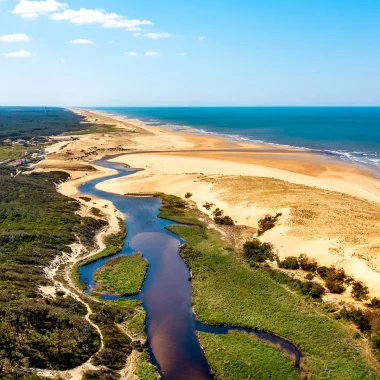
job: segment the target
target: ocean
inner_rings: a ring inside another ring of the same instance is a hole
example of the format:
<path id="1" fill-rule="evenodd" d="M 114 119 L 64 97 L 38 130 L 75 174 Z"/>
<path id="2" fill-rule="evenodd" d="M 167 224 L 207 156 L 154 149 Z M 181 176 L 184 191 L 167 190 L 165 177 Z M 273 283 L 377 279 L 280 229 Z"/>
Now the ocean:
<path id="1" fill-rule="evenodd" d="M 236 141 L 250 141 L 304 148 L 328 155 L 336 156 L 344 160 L 367 165 L 373 168 L 380 168 L 380 107 L 164 107 L 160 108 L 148 107 L 138 107 L 116 108 L 108 107 L 95 109 L 107 113 L 141 120 L 147 124 L 160 126 L 176 130 L 195 129 L 204 134 L 213 134 L 227 137 Z"/>

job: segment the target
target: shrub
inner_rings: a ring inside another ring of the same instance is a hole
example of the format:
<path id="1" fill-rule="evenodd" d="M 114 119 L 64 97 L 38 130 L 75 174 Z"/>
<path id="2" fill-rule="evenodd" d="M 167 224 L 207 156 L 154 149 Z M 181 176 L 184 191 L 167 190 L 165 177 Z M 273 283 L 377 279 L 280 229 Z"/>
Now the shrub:
<path id="1" fill-rule="evenodd" d="M 372 347 L 375 349 L 380 349 L 380 337 L 374 337 L 371 339 L 372 345 Z"/>
<path id="2" fill-rule="evenodd" d="M 279 263 L 279 267 L 284 269 L 288 269 L 293 270 L 299 269 L 299 265 L 297 257 L 292 256 L 288 256 L 290 257 L 287 257 L 282 261 Z"/>
<path id="3" fill-rule="evenodd" d="M 193 194 L 189 192 L 188 191 L 185 195 L 186 200 L 187 199 L 191 198 Z"/>
<path id="4" fill-rule="evenodd" d="M 319 276 L 323 279 L 326 279 L 327 277 L 328 272 L 329 268 L 325 266 L 320 266 L 317 268 L 317 272 Z"/>
<path id="5" fill-rule="evenodd" d="M 261 243 L 258 239 L 254 239 L 256 240 L 246 242 L 243 247 L 243 253 L 245 258 L 250 265 L 252 265 L 258 262 L 263 262 L 268 260 L 274 261 L 273 246 L 269 243 Z"/>
<path id="6" fill-rule="evenodd" d="M 312 273 L 307 273 L 305 277 L 305 279 L 309 280 L 309 281 L 313 280 L 314 276 Z"/>
<path id="7" fill-rule="evenodd" d="M 352 284 L 352 288 L 351 293 L 352 297 L 356 300 L 364 300 L 368 299 L 369 289 L 367 286 L 360 281 L 353 281 Z"/>
<path id="8" fill-rule="evenodd" d="M 208 202 L 203 205 L 203 206 L 206 210 L 210 210 L 214 205 L 215 204 L 211 203 Z"/>
<path id="9" fill-rule="evenodd" d="M 367 305 L 370 307 L 376 308 L 380 308 L 380 299 L 376 297 L 375 297 L 371 299 L 369 304 Z"/>
<path id="10" fill-rule="evenodd" d="M 326 287 L 330 290 L 331 293 L 334 293 L 339 294 L 345 291 L 345 286 L 344 281 L 346 277 L 344 269 L 340 268 L 341 269 L 337 269 L 334 267 L 330 267 L 327 272 L 327 276 L 325 279 L 325 283 Z"/>
<path id="11" fill-rule="evenodd" d="M 215 223 L 219 224 L 220 225 L 225 225 L 234 226 L 235 224 L 232 218 L 228 216 L 223 216 L 225 217 L 215 217 L 214 219 Z"/>
<path id="12" fill-rule="evenodd" d="M 301 293 L 305 295 L 309 295 L 313 298 L 319 298 L 325 293 L 325 289 L 319 284 L 315 282 L 303 282 L 301 286 Z"/>
<path id="13" fill-rule="evenodd" d="M 264 234 L 267 231 L 275 227 L 275 225 L 277 221 L 282 215 L 282 213 L 277 213 L 274 217 L 270 215 L 266 215 L 263 219 L 259 220 L 258 236 L 260 236 Z"/>
<path id="14" fill-rule="evenodd" d="M 224 213 L 224 211 L 219 208 L 216 208 L 213 212 L 214 217 L 222 217 Z"/>
<path id="15" fill-rule="evenodd" d="M 314 272 L 317 270 L 318 266 L 317 261 L 314 259 L 309 258 L 306 254 L 301 254 L 298 259 L 301 269 L 306 270 L 304 271 Z"/>
<path id="16" fill-rule="evenodd" d="M 357 325 L 361 332 L 368 332 L 371 330 L 371 326 L 369 314 L 359 309 L 354 308 L 348 309 L 344 307 L 336 316 L 341 317 L 347 320 L 351 321 Z"/>
<path id="17" fill-rule="evenodd" d="M 359 339 L 361 337 L 360 333 L 357 332 L 353 333 L 353 337 L 352 335 L 353 339 Z"/>

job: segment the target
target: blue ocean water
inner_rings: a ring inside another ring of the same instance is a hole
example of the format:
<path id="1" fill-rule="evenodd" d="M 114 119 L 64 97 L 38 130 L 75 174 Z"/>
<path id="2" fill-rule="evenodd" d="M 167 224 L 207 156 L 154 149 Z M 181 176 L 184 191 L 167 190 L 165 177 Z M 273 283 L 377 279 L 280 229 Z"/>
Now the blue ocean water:
<path id="1" fill-rule="evenodd" d="M 237 141 L 251 141 L 305 148 L 340 157 L 345 160 L 380 168 L 380 107 L 166 107 L 162 108 L 144 107 L 134 107 L 122 108 L 95 108 L 101 111 L 141 120 L 148 124 L 162 126 L 174 129 L 197 129 L 201 133 L 208 133 L 226 136 Z"/>

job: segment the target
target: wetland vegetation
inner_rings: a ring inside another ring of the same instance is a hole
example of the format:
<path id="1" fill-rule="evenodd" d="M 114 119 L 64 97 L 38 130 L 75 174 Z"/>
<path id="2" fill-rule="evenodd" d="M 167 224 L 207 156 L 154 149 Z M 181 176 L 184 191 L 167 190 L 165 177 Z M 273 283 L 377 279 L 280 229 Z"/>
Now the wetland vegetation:
<path id="1" fill-rule="evenodd" d="M 196 314 L 202 322 L 217 325 L 231 325 L 264 330 L 279 335 L 297 345 L 304 355 L 302 367 L 313 378 L 324 378 L 328 376 L 335 379 L 374 379 L 378 378 L 363 347 L 364 342 L 353 338 L 354 329 L 348 324 L 336 319 L 334 315 L 325 311 L 319 302 L 312 301 L 311 297 L 289 291 L 284 285 L 286 274 L 278 278 L 277 272 L 261 266 L 250 267 L 242 262 L 242 256 L 222 240 L 219 232 L 207 228 L 198 221 L 196 226 L 173 226 L 169 228 L 187 242 L 181 249 L 181 254 L 192 273 L 193 301 Z M 189 225 L 193 219 L 197 219 L 197 213 L 192 207 L 181 203 L 181 207 L 176 207 L 176 200 L 169 196 L 169 202 L 163 196 L 165 215 L 172 215 L 173 220 L 185 219 Z M 214 361 L 220 361 L 219 366 L 224 362 L 224 352 L 212 352 L 212 344 L 208 350 Z M 240 351 L 239 356 L 244 357 L 246 352 Z"/>
<path id="2" fill-rule="evenodd" d="M 294 365 L 282 354 L 278 348 L 270 344 L 260 340 L 256 336 L 238 332 L 231 332 L 226 335 L 220 335 L 204 333 L 199 333 L 199 337 L 207 360 L 212 370 L 214 379 L 219 380 L 235 380 L 258 379 L 262 380 L 277 379 L 295 380 L 299 379 L 299 375 Z"/>
<path id="3" fill-rule="evenodd" d="M 99 293 L 110 293 L 125 296 L 135 295 L 140 292 L 148 267 L 148 263 L 142 256 L 142 254 L 137 253 L 131 255 L 118 257 L 110 260 L 95 272 L 94 277 L 97 283 L 96 292 Z"/>

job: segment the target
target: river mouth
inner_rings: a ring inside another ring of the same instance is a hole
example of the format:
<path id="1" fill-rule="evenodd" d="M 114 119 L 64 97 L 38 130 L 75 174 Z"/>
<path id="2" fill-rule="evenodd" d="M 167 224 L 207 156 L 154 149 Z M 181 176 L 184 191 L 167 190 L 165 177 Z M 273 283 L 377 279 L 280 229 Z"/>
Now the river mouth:
<path id="1" fill-rule="evenodd" d="M 117 174 L 108 176 L 87 182 L 79 188 L 81 195 L 90 195 L 109 200 L 124 216 L 128 232 L 122 251 L 115 256 L 103 258 L 79 268 L 80 281 L 86 286 L 86 292 L 92 293 L 96 285 L 94 281 L 94 272 L 112 258 L 139 252 L 148 260 L 149 266 L 141 292 L 136 296 L 127 298 L 140 300 L 147 313 L 146 328 L 148 349 L 151 357 L 151 362 L 158 366 L 164 379 L 169 380 L 201 380 L 212 379 L 211 373 L 198 340 L 197 331 L 207 332 L 217 334 L 225 334 L 231 331 L 239 331 L 253 334 L 280 347 L 287 356 L 292 357 L 298 368 L 301 357 L 300 351 L 291 343 L 277 336 L 260 331 L 226 326 L 210 326 L 197 321 L 193 314 L 191 302 L 191 287 L 189 270 L 179 254 L 179 247 L 185 242 L 166 228 L 174 222 L 158 218 L 159 210 L 162 204 L 159 198 L 147 197 L 123 196 L 106 192 L 96 189 L 96 185 L 103 181 L 136 173 L 138 170 L 129 168 L 124 165 L 110 162 L 106 158 L 95 162 L 96 165 L 117 170 Z M 104 300 L 110 300 L 124 298 L 119 296 L 105 294 L 101 296 Z"/>

